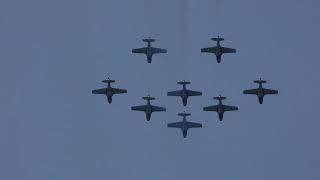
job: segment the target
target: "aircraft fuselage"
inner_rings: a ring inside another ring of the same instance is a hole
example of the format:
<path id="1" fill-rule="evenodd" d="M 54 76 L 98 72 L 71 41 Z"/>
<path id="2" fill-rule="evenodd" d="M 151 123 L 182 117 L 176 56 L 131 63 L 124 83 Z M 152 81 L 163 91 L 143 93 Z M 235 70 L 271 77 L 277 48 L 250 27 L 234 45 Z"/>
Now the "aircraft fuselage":
<path id="1" fill-rule="evenodd" d="M 109 85 L 111 84 L 109 84 L 106 90 L 106 95 L 109 103 L 112 103 L 112 99 L 113 93 L 112 87 Z"/>
<path id="2" fill-rule="evenodd" d="M 187 130 L 182 130 L 183 136 L 185 139 L 187 136 Z"/>
<path id="3" fill-rule="evenodd" d="M 217 112 L 219 116 L 219 120 L 222 121 L 223 120 L 224 108 L 222 104 L 222 102 L 223 101 L 219 100 L 218 111 Z"/>
<path id="4" fill-rule="evenodd" d="M 219 120 L 222 121 L 223 119 L 224 112 L 223 114 L 223 112 L 218 114 L 219 116 Z"/>
<path id="5" fill-rule="evenodd" d="M 107 87 L 106 92 L 107 97 L 108 96 L 112 96 L 113 95 L 113 91 L 111 87 Z"/>
<path id="6" fill-rule="evenodd" d="M 150 102 L 150 99 L 149 101 L 148 99 L 147 104 L 145 111 L 147 121 L 149 121 L 151 119 L 152 109 Z"/>
<path id="7" fill-rule="evenodd" d="M 147 56 L 152 56 L 153 54 L 152 49 L 149 47 L 148 46 L 146 53 Z"/>
<path id="8" fill-rule="evenodd" d="M 217 56 L 221 56 L 222 54 L 221 46 L 219 41 L 218 40 L 215 53 Z"/>
<path id="9" fill-rule="evenodd" d="M 112 102 L 112 96 L 107 96 L 108 102 L 110 105 Z"/>
<path id="10" fill-rule="evenodd" d="M 146 111 L 147 114 L 151 114 L 152 113 L 152 109 L 150 105 L 147 105 L 145 113 Z"/>
<path id="11" fill-rule="evenodd" d="M 224 110 L 223 105 L 221 100 L 219 100 L 218 108 L 218 112 L 219 114 L 224 112 Z"/>
<path id="12" fill-rule="evenodd" d="M 263 99 L 265 94 L 264 95 L 264 91 L 262 86 L 260 83 L 259 87 L 257 97 L 258 95 L 259 103 L 262 104 L 263 103 Z"/>
<path id="13" fill-rule="evenodd" d="M 183 100 L 183 105 L 186 106 L 187 104 L 188 95 L 186 91 L 184 90 L 186 89 L 183 89 L 181 94 L 182 102 Z"/>
<path id="14" fill-rule="evenodd" d="M 184 132 L 185 131 L 188 129 L 185 123 L 184 122 L 181 128 Z"/>
<path id="15" fill-rule="evenodd" d="M 146 113 L 146 120 L 149 121 L 150 121 L 151 117 L 151 113 Z"/>
<path id="16" fill-rule="evenodd" d="M 219 114 L 224 113 L 224 109 L 223 106 L 219 105 L 218 108 L 218 112 Z"/>
<path id="17" fill-rule="evenodd" d="M 188 127 L 186 121 L 186 119 L 184 119 L 182 124 L 181 128 L 183 135 L 184 139 L 187 135 Z"/>

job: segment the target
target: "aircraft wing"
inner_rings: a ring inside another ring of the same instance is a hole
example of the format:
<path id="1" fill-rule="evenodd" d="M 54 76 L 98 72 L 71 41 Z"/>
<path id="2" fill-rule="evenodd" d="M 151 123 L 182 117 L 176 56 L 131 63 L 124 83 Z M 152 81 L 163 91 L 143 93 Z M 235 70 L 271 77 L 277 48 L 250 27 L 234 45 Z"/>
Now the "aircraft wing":
<path id="1" fill-rule="evenodd" d="M 177 91 L 172 91 L 167 93 L 168 96 L 181 96 L 182 92 L 183 91 L 179 90 Z"/>
<path id="2" fill-rule="evenodd" d="M 256 95 L 258 91 L 258 89 L 251 89 L 247 90 L 245 90 L 244 89 L 243 94 L 252 94 Z"/>
<path id="3" fill-rule="evenodd" d="M 114 88 L 112 89 L 114 94 L 128 93 L 127 92 L 127 90 L 126 89 L 122 89 Z"/>
<path id="4" fill-rule="evenodd" d="M 187 122 L 188 129 L 189 128 L 198 128 L 202 127 L 202 124 L 198 123 L 191 122 Z"/>
<path id="5" fill-rule="evenodd" d="M 201 52 L 211 53 L 215 53 L 216 51 L 216 47 L 211 47 L 207 48 L 203 48 L 202 47 Z"/>
<path id="6" fill-rule="evenodd" d="M 92 94 L 106 94 L 106 90 L 107 92 L 106 88 L 104 88 L 100 89 L 92 90 Z"/>
<path id="7" fill-rule="evenodd" d="M 169 123 L 168 122 L 167 127 L 172 128 L 181 128 L 182 126 L 182 122 L 177 122 L 173 123 Z"/>
<path id="8" fill-rule="evenodd" d="M 231 106 L 226 105 L 222 106 L 224 107 L 224 111 L 237 111 L 238 109 L 239 108 L 235 106 Z"/>
<path id="9" fill-rule="evenodd" d="M 230 48 L 222 47 L 222 52 L 225 53 L 236 53 L 236 49 Z"/>
<path id="10" fill-rule="evenodd" d="M 188 97 L 189 96 L 201 96 L 202 94 L 202 92 L 197 91 L 187 90 Z"/>
<path id="11" fill-rule="evenodd" d="M 134 49 L 133 48 L 132 53 L 139 53 L 146 54 L 147 50 L 147 48 L 136 48 L 138 49 Z"/>
<path id="12" fill-rule="evenodd" d="M 162 111 L 166 111 L 166 108 L 157 106 L 152 106 L 152 111 L 156 111 L 161 112 Z"/>
<path id="13" fill-rule="evenodd" d="M 218 111 L 218 106 L 216 105 L 212 106 L 205 107 L 202 109 L 205 111 Z"/>
<path id="14" fill-rule="evenodd" d="M 131 107 L 131 110 L 136 111 L 145 111 L 146 109 L 146 105 L 141 105 L 143 106 L 135 106 Z"/>
<path id="15" fill-rule="evenodd" d="M 264 94 L 278 94 L 278 91 L 277 90 L 267 89 L 263 89 Z"/>
<path id="16" fill-rule="evenodd" d="M 156 48 L 152 48 L 153 55 L 154 54 L 163 53 L 167 53 L 167 50 L 166 49 Z"/>

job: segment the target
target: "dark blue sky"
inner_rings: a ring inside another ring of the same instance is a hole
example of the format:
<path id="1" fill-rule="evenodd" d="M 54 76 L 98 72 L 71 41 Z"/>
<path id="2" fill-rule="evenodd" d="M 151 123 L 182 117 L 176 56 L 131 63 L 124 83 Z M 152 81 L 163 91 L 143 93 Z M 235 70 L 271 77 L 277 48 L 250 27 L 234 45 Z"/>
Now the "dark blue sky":
<path id="1" fill-rule="evenodd" d="M 222 180 L 319 180 L 320 176 L 319 116 L 317 112 L 320 100 L 319 72 L 320 4 L 317 0 L 300 1 L 296 0 L 271 1 L 251 0 L 240 1 L 236 0 L 218 1 L 202 0 L 198 1 L 146 0 L 105 0 L 58 0 L 54 1 L 44 0 L 15 1 L 3 0 L 0 4 L 0 83 L 0 179 L 13 180 L 86 180 L 90 179 L 137 180 L 217 179 Z M 168 54 L 155 56 L 152 64 L 147 64 L 146 57 L 132 54 L 130 49 L 146 45 L 140 40 L 146 36 L 158 39 L 154 46 L 168 48 Z M 128 89 L 128 94 L 114 97 L 113 105 L 108 105 L 105 97 L 90 94 L 92 89 L 104 87 L 100 81 L 108 76 L 118 81 L 114 86 Z M 236 48 L 238 53 L 223 56 L 222 63 L 217 65 L 214 55 L 200 53 L 200 48 L 214 45 L 210 38 L 219 34 L 225 38 L 223 45 Z M 242 95 L 242 90 L 257 86 L 251 82 L 259 77 L 269 80 L 265 87 L 279 89 L 279 95 L 266 97 L 263 105 L 259 105 L 256 97 Z M 202 112 L 202 107 L 214 104 L 212 97 L 220 94 L 228 97 L 225 103 L 239 106 L 239 112 L 226 113 L 224 121 L 219 123 L 216 113 Z M 167 107 L 167 113 L 154 113 L 151 121 L 146 123 L 144 114 L 130 111 L 130 106 L 145 103 L 140 97 L 149 94 L 158 98 L 152 103 Z M 190 120 L 203 123 L 203 129 L 190 129 L 187 139 L 183 139 L 180 131 L 166 128 L 167 123 L 182 120 L 176 114 L 184 110 L 191 112 Z M 166 96 L 167 91 L 181 88 L 176 82 L 185 79 L 191 81 L 190 89 L 203 91 L 203 97 L 190 97 L 188 106 L 184 109 L 180 99 Z"/>

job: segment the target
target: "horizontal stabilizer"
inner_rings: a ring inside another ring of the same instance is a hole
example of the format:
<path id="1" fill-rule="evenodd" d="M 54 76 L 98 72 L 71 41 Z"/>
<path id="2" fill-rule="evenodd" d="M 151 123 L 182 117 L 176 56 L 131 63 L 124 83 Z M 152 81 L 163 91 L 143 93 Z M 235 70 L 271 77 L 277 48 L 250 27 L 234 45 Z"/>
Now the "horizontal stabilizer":
<path id="1" fill-rule="evenodd" d="M 258 84 L 262 83 L 266 83 L 268 81 L 264 80 L 260 80 L 262 79 L 258 80 L 255 80 L 254 83 L 260 83 Z"/>
<path id="2" fill-rule="evenodd" d="M 182 117 L 191 116 L 191 113 L 178 113 L 178 116 L 184 116 Z"/>
<path id="3" fill-rule="evenodd" d="M 223 38 L 218 37 L 216 38 L 211 38 L 211 40 L 216 41 L 223 41 L 225 39 Z"/>
<path id="4" fill-rule="evenodd" d="M 155 98 L 153 97 L 148 96 L 146 97 L 142 97 L 142 99 L 147 100 L 155 100 Z"/>
<path id="5" fill-rule="evenodd" d="M 114 83 L 116 81 L 114 80 L 106 79 L 108 80 L 104 80 L 101 82 L 106 83 Z"/>
<path id="6" fill-rule="evenodd" d="M 141 41 L 146 42 L 150 43 L 148 42 L 154 42 L 155 40 L 156 39 L 152 39 L 148 38 L 149 39 L 144 39 Z"/>
<path id="7" fill-rule="evenodd" d="M 186 81 L 179 81 L 181 82 L 177 82 L 177 84 L 186 85 L 186 84 L 190 84 L 190 82 Z"/>
<path id="8" fill-rule="evenodd" d="M 216 97 L 213 98 L 216 100 L 222 100 L 226 99 L 226 97 L 220 96 Z"/>

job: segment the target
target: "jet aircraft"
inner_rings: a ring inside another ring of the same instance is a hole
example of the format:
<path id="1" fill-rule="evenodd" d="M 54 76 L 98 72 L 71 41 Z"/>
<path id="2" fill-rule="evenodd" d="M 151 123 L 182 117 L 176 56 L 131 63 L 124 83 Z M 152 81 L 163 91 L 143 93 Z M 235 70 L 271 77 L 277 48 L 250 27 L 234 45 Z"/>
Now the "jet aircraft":
<path id="1" fill-rule="evenodd" d="M 202 109 L 205 111 L 215 111 L 217 112 L 219 116 L 219 120 L 221 121 L 223 120 L 223 116 L 225 111 L 237 111 L 238 109 L 238 107 L 234 106 L 230 106 L 222 104 L 222 100 L 226 99 L 226 97 L 222 97 L 220 94 L 218 97 L 214 97 L 214 99 L 219 101 L 219 104 L 217 105 L 205 107 Z"/>
<path id="2" fill-rule="evenodd" d="M 278 90 L 267 89 L 263 88 L 262 84 L 268 82 L 264 80 L 261 80 L 261 77 L 259 80 L 255 80 L 254 83 L 258 83 L 259 85 L 260 86 L 256 89 L 251 89 L 245 90 L 244 89 L 243 94 L 247 94 L 256 95 L 258 96 L 259 103 L 262 104 L 264 99 L 264 96 L 267 95 L 278 94 Z"/>
<path id="3" fill-rule="evenodd" d="M 125 89 L 120 89 L 111 87 L 111 83 L 113 83 L 116 81 L 114 80 L 110 80 L 109 78 L 105 80 L 102 80 L 103 83 L 107 83 L 108 84 L 107 88 L 98 89 L 94 90 L 92 90 L 92 94 L 102 94 L 106 95 L 109 103 L 110 105 L 112 102 L 112 98 L 114 94 L 118 94 L 127 93 L 127 90 Z"/>
<path id="4" fill-rule="evenodd" d="M 183 105 L 185 106 L 187 105 L 187 101 L 189 96 L 201 96 L 202 94 L 202 92 L 189 90 L 186 87 L 187 84 L 190 84 L 190 82 L 188 82 L 184 80 L 184 81 L 177 82 L 177 84 L 179 84 L 183 85 L 182 90 L 168 92 L 167 95 L 170 96 L 180 96 L 182 99 Z"/>
<path id="5" fill-rule="evenodd" d="M 147 62 L 150 63 L 152 62 L 152 56 L 155 54 L 163 53 L 167 53 L 167 50 L 166 49 L 156 48 L 151 46 L 151 42 L 154 42 L 155 40 L 156 39 L 152 39 L 148 38 L 150 39 L 144 39 L 141 41 L 146 42 L 147 42 L 147 47 L 134 49 L 133 48 L 132 53 L 138 53 L 145 54 L 147 57 Z"/>
<path id="6" fill-rule="evenodd" d="M 185 112 L 183 113 L 179 113 L 178 116 L 182 116 L 183 118 L 184 119 L 180 122 L 176 122 L 167 124 L 167 127 L 172 128 L 180 128 L 182 131 L 183 137 L 185 138 L 187 137 L 187 133 L 189 128 L 201 128 L 202 126 L 202 124 L 200 123 L 190 122 L 186 120 L 186 116 L 190 116 L 192 114 L 188 113 L 185 113 Z"/>
<path id="7" fill-rule="evenodd" d="M 146 97 L 142 97 L 142 99 L 147 100 L 147 104 L 146 105 L 136 106 L 131 107 L 131 110 L 136 111 L 141 111 L 145 112 L 147 122 L 148 121 L 150 121 L 152 112 L 159 112 L 166 111 L 166 108 L 162 107 L 156 106 L 151 105 L 150 101 L 155 99 L 154 97 L 150 97 L 150 95 Z"/>
<path id="8" fill-rule="evenodd" d="M 203 48 L 202 47 L 201 52 L 206 53 L 214 53 L 216 56 L 217 62 L 219 63 L 221 62 L 221 58 L 222 54 L 227 53 L 236 53 L 236 49 L 224 47 L 220 45 L 220 42 L 224 40 L 224 38 L 222 38 L 218 36 L 219 37 L 213 38 L 211 38 L 212 40 L 217 42 L 217 45 L 214 47 Z"/>

